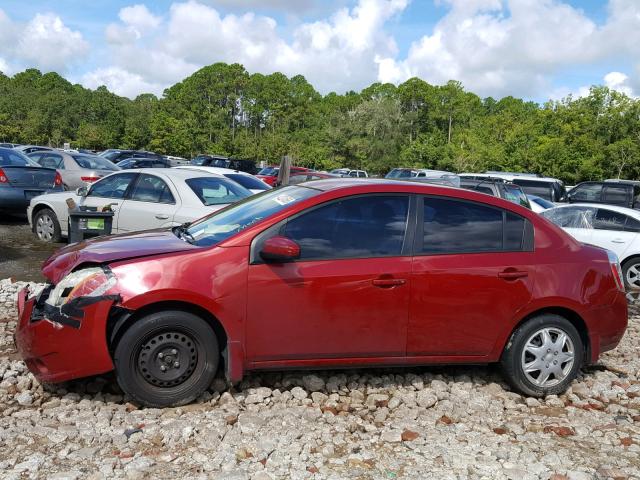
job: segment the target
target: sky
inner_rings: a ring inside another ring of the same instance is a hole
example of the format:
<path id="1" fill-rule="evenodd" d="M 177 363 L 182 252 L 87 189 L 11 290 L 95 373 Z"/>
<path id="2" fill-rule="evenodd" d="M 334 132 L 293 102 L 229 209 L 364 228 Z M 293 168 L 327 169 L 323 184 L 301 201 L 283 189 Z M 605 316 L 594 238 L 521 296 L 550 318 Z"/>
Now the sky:
<path id="1" fill-rule="evenodd" d="M 132 98 L 147 91 L 161 96 L 164 89 L 205 66 L 219 61 L 243 64 L 249 72 L 301 74 L 322 93 L 360 90 L 376 81 L 398 84 L 415 76 L 438 86 L 454 79 L 479 96 L 499 98 L 510 95 L 539 102 L 566 97 L 586 95 L 591 85 L 605 85 L 634 97 L 640 95 L 640 0 L 140 0 L 0 0 L 0 70 L 9 76 L 30 67 L 57 72 L 71 81 L 93 89 L 105 84 L 114 93 Z"/>

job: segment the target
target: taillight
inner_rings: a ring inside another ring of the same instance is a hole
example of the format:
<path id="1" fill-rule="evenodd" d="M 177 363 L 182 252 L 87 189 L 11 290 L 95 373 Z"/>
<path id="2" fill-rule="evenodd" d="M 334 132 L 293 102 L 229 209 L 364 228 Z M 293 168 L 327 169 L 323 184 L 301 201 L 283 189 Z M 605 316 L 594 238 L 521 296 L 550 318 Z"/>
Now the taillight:
<path id="1" fill-rule="evenodd" d="M 94 182 L 100 179 L 100 177 L 96 176 L 84 176 L 86 177 L 81 177 L 81 180 L 85 182 L 90 182 L 88 183 Z"/>
<path id="2" fill-rule="evenodd" d="M 61 186 L 63 182 L 62 183 L 62 178 L 60 174 L 56 171 L 55 177 L 54 180 L 54 187 Z"/>
<path id="3" fill-rule="evenodd" d="M 617 255 L 613 252 L 607 249 L 607 253 L 613 275 L 617 286 L 620 291 L 625 292 L 625 288 L 624 284 L 623 275 L 619 261 Z"/>
<path id="4" fill-rule="evenodd" d="M 8 179 L 6 175 L 2 169 L 0 167 L 0 184 L 9 183 Z"/>

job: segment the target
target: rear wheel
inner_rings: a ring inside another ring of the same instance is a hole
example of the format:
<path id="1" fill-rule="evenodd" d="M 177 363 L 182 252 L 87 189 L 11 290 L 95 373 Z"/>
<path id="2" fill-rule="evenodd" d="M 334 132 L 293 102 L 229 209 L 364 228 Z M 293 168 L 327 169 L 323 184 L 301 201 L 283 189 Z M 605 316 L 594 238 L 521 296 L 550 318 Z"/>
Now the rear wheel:
<path id="1" fill-rule="evenodd" d="M 151 314 L 135 321 L 126 331 L 118 343 L 114 355 L 117 380 L 122 389 L 138 403 L 150 407 L 162 407 L 183 405 L 191 402 L 202 394 L 212 382 L 219 365 L 219 349 L 216 335 L 208 324 L 201 318 L 183 311 L 164 311 Z"/>
<path id="2" fill-rule="evenodd" d="M 50 243 L 55 243 L 60 242 L 62 238 L 61 231 L 58 219 L 55 213 L 51 209 L 45 208 L 36 213 L 33 219 L 33 226 L 35 234 L 39 240 Z"/>
<path id="3" fill-rule="evenodd" d="M 563 317 L 553 314 L 544 314 L 532 318 L 516 329 L 504 350 L 501 360 L 502 371 L 507 381 L 517 390 L 526 395 L 537 397 L 564 392 L 575 378 L 582 364 L 584 349 L 581 337 L 575 327 Z"/>
<path id="4" fill-rule="evenodd" d="M 636 290 L 640 289 L 640 257 L 636 257 L 625 261 L 622 267 L 624 281 L 626 289 L 632 289 Z"/>

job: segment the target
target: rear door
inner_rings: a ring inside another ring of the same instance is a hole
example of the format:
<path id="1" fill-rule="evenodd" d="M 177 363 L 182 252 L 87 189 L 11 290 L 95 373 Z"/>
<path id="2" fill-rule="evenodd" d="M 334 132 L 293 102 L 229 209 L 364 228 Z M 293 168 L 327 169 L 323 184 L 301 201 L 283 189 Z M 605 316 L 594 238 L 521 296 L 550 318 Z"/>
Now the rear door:
<path id="1" fill-rule="evenodd" d="M 480 203 L 450 198 L 425 196 L 421 200 L 422 213 L 418 208 L 418 228 L 416 232 L 411 280 L 412 284 L 407 343 L 407 356 L 485 356 L 492 350 L 498 333 L 502 332 L 519 317 L 519 310 L 529 302 L 534 284 L 536 264 L 533 252 L 533 227 L 527 219 L 506 210 Z"/>
<path id="2" fill-rule="evenodd" d="M 158 176 L 147 173 L 140 173 L 129 194 L 121 207 L 118 222 L 118 228 L 120 232 L 127 232 L 145 230 L 164 227 L 172 225 L 179 201 L 177 193 L 166 181 Z"/>
<path id="3" fill-rule="evenodd" d="M 593 223 L 593 231 L 590 243 L 610 250 L 616 253 L 620 259 L 624 258 L 625 254 L 638 235 L 635 231 L 634 225 L 638 222 L 622 213 L 605 208 L 598 208 Z M 629 230 L 626 229 L 627 221 L 629 224 Z"/>
<path id="4" fill-rule="evenodd" d="M 605 184 L 603 189 L 602 200 L 603 203 L 631 208 L 632 206 L 632 201 L 633 185 L 619 185 L 613 184 L 611 185 Z"/>

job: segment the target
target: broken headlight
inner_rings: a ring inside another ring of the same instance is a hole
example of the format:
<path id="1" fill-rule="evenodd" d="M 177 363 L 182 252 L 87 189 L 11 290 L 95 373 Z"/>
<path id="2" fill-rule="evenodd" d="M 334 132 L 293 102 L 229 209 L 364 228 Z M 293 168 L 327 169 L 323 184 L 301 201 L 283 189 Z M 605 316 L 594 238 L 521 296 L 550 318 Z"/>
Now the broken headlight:
<path id="1" fill-rule="evenodd" d="M 64 277 L 55 287 L 51 292 L 45 303 L 58 308 L 74 298 L 83 297 L 93 297 L 102 295 L 116 285 L 117 281 L 115 276 L 106 268 L 92 267 L 73 272 Z"/>

